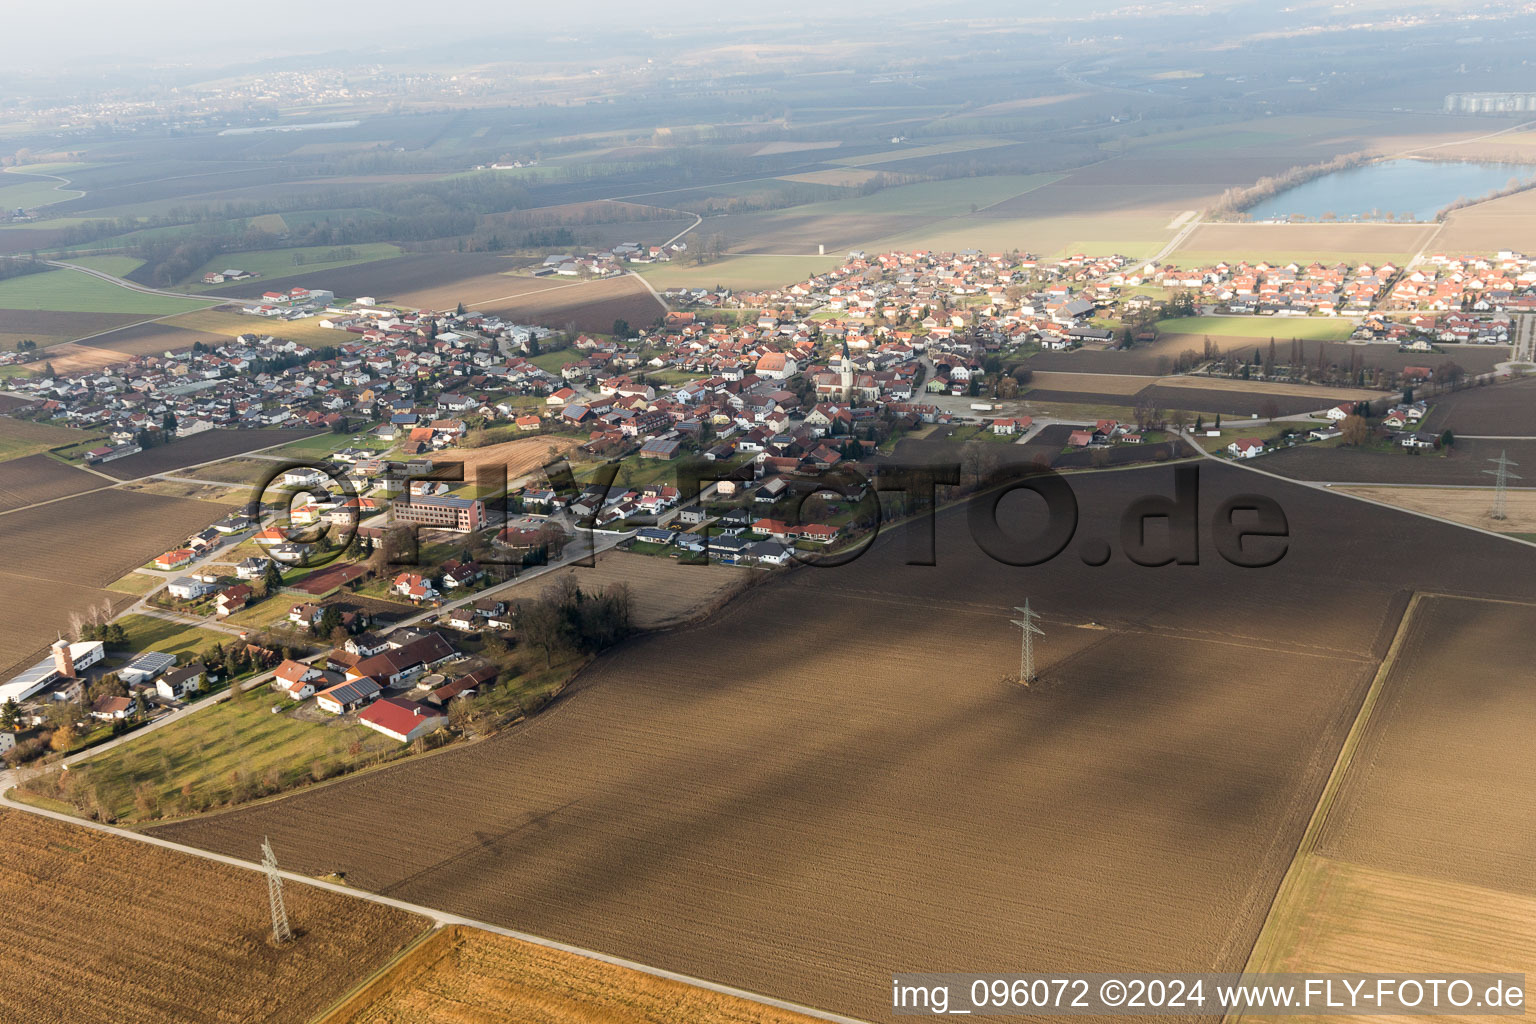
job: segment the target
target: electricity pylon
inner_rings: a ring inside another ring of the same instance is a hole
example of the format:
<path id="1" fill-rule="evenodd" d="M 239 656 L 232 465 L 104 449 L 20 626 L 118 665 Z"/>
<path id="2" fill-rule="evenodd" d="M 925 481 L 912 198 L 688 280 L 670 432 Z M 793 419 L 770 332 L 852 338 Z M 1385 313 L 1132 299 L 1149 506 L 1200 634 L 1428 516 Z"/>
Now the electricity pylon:
<path id="1" fill-rule="evenodd" d="M 1033 636 L 1045 634 L 1034 622 L 1039 618 L 1039 614 L 1031 610 L 1027 599 L 1023 607 L 1015 607 L 1015 611 L 1021 613 L 1021 619 L 1011 620 L 1012 624 L 1021 628 L 1021 659 L 1020 682 L 1026 685 L 1035 680 L 1035 674 L 1033 656 Z"/>
<path id="2" fill-rule="evenodd" d="M 1497 469 L 1483 471 L 1484 474 L 1495 476 L 1495 495 L 1494 504 L 1489 514 L 1494 520 L 1503 520 L 1507 518 L 1506 505 L 1507 481 L 1521 479 L 1518 475 L 1510 472 L 1510 468 L 1519 465 L 1507 459 L 1507 450 L 1503 450 L 1498 459 L 1487 460 L 1497 465 Z"/>
<path id="3" fill-rule="evenodd" d="M 287 917 L 282 888 L 282 879 L 269 839 L 264 837 L 262 846 L 263 867 L 267 876 L 274 942 L 281 944 L 292 939 L 292 933 Z"/>

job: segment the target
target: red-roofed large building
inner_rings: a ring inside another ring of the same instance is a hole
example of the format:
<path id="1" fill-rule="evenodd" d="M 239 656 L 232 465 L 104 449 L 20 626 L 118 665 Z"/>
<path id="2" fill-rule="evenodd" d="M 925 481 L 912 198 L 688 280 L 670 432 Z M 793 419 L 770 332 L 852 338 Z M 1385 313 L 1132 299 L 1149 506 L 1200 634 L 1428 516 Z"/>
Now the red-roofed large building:
<path id="1" fill-rule="evenodd" d="M 448 719 L 437 709 L 415 701 L 401 698 L 385 698 L 375 702 L 357 715 L 359 723 L 401 742 L 411 742 L 444 726 Z"/>

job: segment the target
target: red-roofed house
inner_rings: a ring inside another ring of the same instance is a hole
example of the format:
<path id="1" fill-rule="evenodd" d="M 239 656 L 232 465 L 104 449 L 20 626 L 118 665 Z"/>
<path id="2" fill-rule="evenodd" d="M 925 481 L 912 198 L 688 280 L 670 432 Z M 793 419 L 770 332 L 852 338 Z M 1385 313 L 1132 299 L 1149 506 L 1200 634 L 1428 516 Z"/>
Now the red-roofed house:
<path id="1" fill-rule="evenodd" d="M 359 723 L 401 742 L 409 742 L 435 731 L 445 725 L 448 719 L 436 709 L 415 701 L 401 698 L 385 698 L 377 701 L 358 714 Z"/>

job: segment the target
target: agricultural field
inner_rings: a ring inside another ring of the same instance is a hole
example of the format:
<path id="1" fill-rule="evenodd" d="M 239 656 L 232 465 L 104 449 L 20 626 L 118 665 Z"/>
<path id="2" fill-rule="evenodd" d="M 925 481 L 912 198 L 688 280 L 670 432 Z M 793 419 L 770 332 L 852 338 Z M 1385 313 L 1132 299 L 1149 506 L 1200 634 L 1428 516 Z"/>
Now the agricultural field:
<path id="1" fill-rule="evenodd" d="M 1204 537 L 1199 587 L 1169 587 L 1179 568 L 1145 569 L 1120 556 L 1088 571 L 1073 551 L 1042 565 L 1013 570 L 979 552 L 960 507 L 938 516 L 937 566 L 907 566 L 908 547 L 897 530 L 847 567 L 782 573 L 700 624 L 629 642 L 599 658 L 567 688 L 556 711 L 478 744 L 258 806 L 159 828 L 157 834 L 217 850 L 236 850 L 267 833 L 306 871 L 343 870 L 354 885 L 871 1021 L 890 1018 L 868 983 L 875 965 L 914 963 L 952 971 L 992 958 L 1093 971 L 1133 962 L 1147 969 L 1238 970 L 1245 960 L 1399 617 L 1405 590 L 1430 584 L 1536 596 L 1536 551 L 1228 467 L 1200 464 L 1201 510 L 1241 491 L 1269 494 L 1285 509 L 1291 539 L 1285 557 L 1259 574 L 1218 560 Z M 1083 538 L 1117 537 L 1120 512 L 1139 495 L 1171 491 L 1169 467 L 1073 476 Z M 1040 680 L 1026 689 L 1012 683 L 1019 655 L 1011 608 L 1027 593 L 1044 616 Z M 424 806 L 407 844 L 379 813 L 429 790 L 446 796 Z M 1386 531 L 1415 558 L 1382 561 L 1360 538 Z M 1002 506 L 1030 534 L 1030 505 Z M 965 919 L 960 932 L 934 924 Z"/>
<path id="2" fill-rule="evenodd" d="M 28 310 L 94 313 L 132 313 L 162 315 L 196 309 L 208 304 L 195 300 L 137 292 L 87 274 L 70 270 L 56 269 L 0 281 L 0 318 L 9 310 Z"/>
<path id="3" fill-rule="evenodd" d="M 0 632 L 0 677 L 9 678 L 5 668 L 18 669 L 42 656 L 45 645 L 67 626 L 70 612 L 83 612 L 105 601 L 117 608 L 132 598 L 101 589 L 223 515 L 226 506 L 119 490 L 109 493 L 80 495 L 33 508 L 0 513 L 0 535 L 5 538 L 5 557 L 0 562 L 0 583 L 8 597 L 8 628 Z"/>
<path id="4" fill-rule="evenodd" d="M 103 464 L 97 468 L 108 475 L 124 481 L 159 473 L 169 473 L 224 459 L 236 455 L 291 443 L 313 435 L 315 431 L 304 429 L 246 429 L 242 430 L 213 430 L 190 436 Z"/>
<path id="5" fill-rule="evenodd" d="M 1492 520 L 1490 513 L 1496 501 L 1493 487 L 1440 488 L 1417 486 L 1363 486 L 1334 488 L 1344 493 L 1352 494 L 1396 507 L 1419 512 L 1452 522 L 1503 533 L 1536 534 L 1536 489 L 1516 487 L 1506 491 L 1506 519 Z"/>
<path id="6" fill-rule="evenodd" d="M 201 280 L 206 273 L 216 273 L 228 268 L 235 268 L 259 275 L 262 280 L 358 265 L 401 256 L 403 251 L 397 246 L 387 243 L 365 243 L 346 246 L 318 246 L 246 251 L 220 255 L 199 268 L 186 280 L 191 290 L 223 294 L 227 284 L 204 285 Z"/>
<path id="7" fill-rule="evenodd" d="M 1283 264 L 1295 262 L 1305 265 L 1315 261 L 1326 265 L 1341 262 L 1352 264 L 1393 262 L 1400 267 L 1436 235 L 1436 224 L 1243 224 L 1209 223 L 1197 226 L 1168 259 L 1180 266 L 1201 266 L 1220 261 L 1233 262 L 1242 259 Z"/>
<path id="8" fill-rule="evenodd" d="M 735 290 L 752 290 L 784 286 L 833 269 L 842 262 L 842 255 L 830 256 L 733 254 L 702 264 L 689 263 L 686 259 L 640 267 L 636 270 L 659 291 L 682 287 L 714 288 L 719 285 Z"/>
<path id="9" fill-rule="evenodd" d="M 0 810 L 0 889 L 15 916 L 5 972 L 0 972 L 0 1001 L 16 1019 L 72 1021 L 81 1024 L 158 1024 L 170 1020 L 304 1022 L 378 968 L 428 925 L 422 917 L 317 887 L 290 883 L 284 892 L 289 916 L 298 937 L 290 947 L 271 945 L 265 880 L 261 874 L 28 813 Z M 256 860 L 259 847 L 241 853 Z"/>
<path id="10" fill-rule="evenodd" d="M 51 448 L 77 443 L 90 439 L 92 434 L 77 428 L 58 426 L 0 415 L 0 462 L 19 459 L 46 451 Z"/>
<path id="11" fill-rule="evenodd" d="M 343 300 L 367 294 L 385 303 L 395 302 L 432 308 L 452 308 L 458 301 L 468 301 L 468 295 L 458 289 L 460 283 L 478 278 L 494 278 L 521 265 L 523 261 L 487 254 L 432 253 L 407 255 L 392 259 L 325 270 L 302 272 L 254 281 L 228 283 L 220 288 L 219 294 L 242 299 L 257 299 L 267 290 L 283 290 L 295 286 L 329 289 Z"/>
<path id="12" fill-rule="evenodd" d="M 0 348 L 15 350 L 16 344 L 24 340 L 35 341 L 40 348 L 47 348 L 92 335 L 142 322 L 146 319 L 146 314 L 99 312 L 74 312 L 51 310 L 34 310 L 4 309 L 0 312 Z"/>
<path id="13" fill-rule="evenodd" d="M 1197 316 L 1164 320 L 1158 323 L 1159 331 L 1163 334 L 1201 336 L 1207 335 L 1243 338 L 1267 339 L 1272 337 L 1288 341 L 1293 338 L 1324 341 L 1342 341 L 1348 338 L 1354 326 L 1348 319 L 1313 317 L 1229 316 Z"/>
<path id="14" fill-rule="evenodd" d="M 90 473 L 64 464 L 45 454 L 35 454 L 0 463 L 0 512 L 6 512 L 84 491 L 110 486 L 110 482 Z"/>
<path id="15" fill-rule="evenodd" d="M 505 466 L 509 484 L 539 469 L 559 455 L 569 451 L 581 442 L 575 438 L 550 436 L 538 436 L 513 440 L 477 448 L 454 448 L 432 453 L 433 465 L 458 464 L 462 466 L 465 483 L 474 481 L 478 470 L 484 466 Z"/>
<path id="16" fill-rule="evenodd" d="M 295 341 L 311 347 L 335 346 L 349 339 L 350 335 L 320 326 L 321 317 L 310 317 L 297 320 L 277 320 L 240 313 L 235 306 L 221 306 L 178 315 L 160 320 L 162 326 L 217 335 L 222 344 L 239 335 L 254 333 Z"/>
<path id="17" fill-rule="evenodd" d="M 490 932 L 451 925 L 436 932 L 385 973 L 324 1018 L 319 1024 L 386 1024 L 406 1020 L 419 1024 L 605 1024 L 621 1020 L 630 1024 L 812 1024 L 813 1018 Z"/>
<path id="18" fill-rule="evenodd" d="M 722 565 L 681 565 L 671 559 L 613 551 L 598 554 L 594 567 L 574 566 L 544 574 L 499 592 L 500 597 L 518 601 L 537 598 L 543 589 L 554 584 L 560 577 L 570 577 L 585 591 L 592 592 L 620 583 L 629 585 L 634 599 L 634 622 L 638 628 L 647 630 L 667 628 L 698 618 L 747 588 L 758 577 L 751 569 Z"/>
<path id="19" fill-rule="evenodd" d="M 0 679 L 8 679 L 48 655 L 47 646 L 69 627 L 69 615 L 75 611 L 83 615 L 104 606 L 114 614 L 132 602 L 136 598 L 88 584 L 62 580 L 42 580 L 35 576 L 15 573 L 0 563 L 0 584 L 7 596 L 5 628 L 0 631 Z M 0 518 L 0 533 L 9 543 L 8 518 Z"/>
<path id="20" fill-rule="evenodd" d="M 1426 244 L 1430 253 L 1493 253 L 1511 248 L 1511 239 L 1522 240 L 1532 237 L 1531 232 L 1536 230 L 1536 193 L 1529 190 L 1454 211 L 1448 215 L 1441 230 Z"/>
<path id="21" fill-rule="evenodd" d="M 1536 638 L 1528 627 L 1532 605 L 1420 594 L 1404 625 L 1399 644 L 1368 700 L 1249 964 L 1251 971 L 1536 971 L 1536 944 L 1526 923 L 1536 906 L 1528 881 L 1528 836 L 1536 774 L 1524 752 L 1534 720 L 1522 670 L 1536 654 Z"/>
<path id="22" fill-rule="evenodd" d="M 1452 449 L 1415 453 L 1396 446 L 1357 448 L 1348 446 L 1324 447 L 1305 445 L 1264 456 L 1256 464 L 1259 468 L 1296 480 L 1367 484 L 1401 484 L 1466 487 L 1487 487 L 1492 479 L 1484 472 L 1492 468 L 1490 461 L 1504 453 L 1517 466 L 1536 467 L 1536 440 L 1503 441 L 1458 438 Z"/>
<path id="23" fill-rule="evenodd" d="M 1030 383 L 1031 394 L 1037 389 L 1048 392 L 1085 393 L 1130 397 L 1159 381 L 1158 377 L 1126 374 L 1092 373 L 1079 373 L 1060 371 L 1034 371 Z"/>
<path id="24" fill-rule="evenodd" d="M 1432 406 L 1424 422 L 1426 427 L 1438 433 L 1448 429 L 1459 435 L 1516 436 L 1536 437 L 1536 378 L 1526 378 L 1494 386 L 1476 387 L 1431 398 Z"/>
<path id="25" fill-rule="evenodd" d="M 1246 336 L 1174 333 L 1166 326 L 1178 321 L 1162 321 L 1163 332 L 1154 341 L 1138 344 L 1128 350 L 1083 349 L 1063 352 L 1041 352 L 1032 356 L 1028 364 L 1031 369 L 1103 373 L 1166 375 L 1171 371 L 1179 355 L 1187 351 L 1202 354 L 1208 337 L 1216 351 L 1244 359 L 1263 354 L 1271 337 L 1276 341 L 1278 360 L 1289 360 L 1291 341 L 1303 333 L 1293 328 L 1314 325 L 1329 325 L 1328 321 L 1305 318 L 1246 318 L 1267 325 L 1265 333 Z M 1447 360 L 1457 362 L 1469 374 L 1491 373 L 1497 363 L 1509 360 L 1508 346 L 1446 346 L 1446 354 L 1400 352 L 1396 346 L 1383 344 L 1362 344 L 1302 339 L 1303 361 L 1312 367 L 1317 364 L 1320 348 L 1325 361 L 1347 369 L 1358 356 L 1361 366 L 1397 370 L 1413 365 L 1434 367 Z"/>

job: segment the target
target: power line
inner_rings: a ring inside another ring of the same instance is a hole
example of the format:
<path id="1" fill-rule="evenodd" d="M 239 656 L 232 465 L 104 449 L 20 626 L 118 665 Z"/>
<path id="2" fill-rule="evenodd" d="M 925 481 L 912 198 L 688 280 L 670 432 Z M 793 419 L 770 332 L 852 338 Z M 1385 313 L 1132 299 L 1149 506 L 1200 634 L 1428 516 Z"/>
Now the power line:
<path id="1" fill-rule="evenodd" d="M 1033 636 L 1045 634 L 1034 622 L 1040 617 L 1038 613 L 1031 610 L 1028 598 L 1023 607 L 1015 607 L 1015 611 L 1021 613 L 1021 619 L 1011 620 L 1012 624 L 1021 628 L 1021 657 L 1019 681 L 1026 685 L 1036 679 L 1033 655 Z"/>
<path id="2" fill-rule="evenodd" d="M 282 888 L 283 881 L 269 839 L 264 837 L 262 847 L 263 865 L 267 878 L 274 941 L 279 944 L 289 941 L 293 936 L 287 917 Z"/>
<path id="3" fill-rule="evenodd" d="M 1510 472 L 1510 468 L 1519 465 L 1507 459 L 1507 450 L 1501 450 L 1500 458 L 1486 460 L 1496 465 L 1497 469 L 1481 471 L 1485 474 L 1495 476 L 1495 497 L 1493 506 L 1489 513 L 1491 518 L 1502 521 L 1507 518 L 1506 507 L 1507 485 L 1508 481 L 1522 479 L 1519 475 Z"/>

